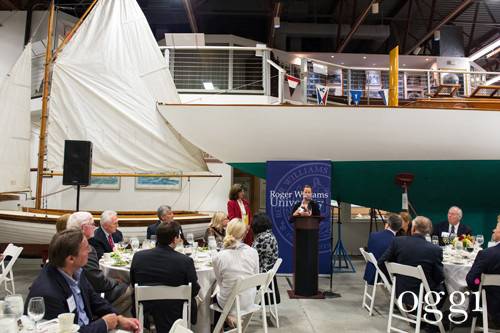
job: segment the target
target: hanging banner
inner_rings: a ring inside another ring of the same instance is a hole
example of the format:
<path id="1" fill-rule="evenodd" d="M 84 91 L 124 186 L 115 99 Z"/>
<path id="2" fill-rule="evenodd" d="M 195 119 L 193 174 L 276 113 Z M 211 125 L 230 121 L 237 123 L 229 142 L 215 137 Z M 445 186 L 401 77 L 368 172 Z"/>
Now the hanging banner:
<path id="1" fill-rule="evenodd" d="M 290 94 L 290 96 L 292 96 L 296 88 L 300 83 L 300 79 L 292 76 L 290 75 L 286 75 L 286 78 L 288 83 Z"/>
<path id="2" fill-rule="evenodd" d="M 388 105 L 389 91 L 388 89 L 383 89 L 378 91 L 379 95 L 382 99 L 385 105 Z"/>
<path id="3" fill-rule="evenodd" d="M 331 244 L 330 240 L 331 234 L 331 161 L 267 161 L 266 190 L 266 211 L 273 223 L 273 232 L 278 242 L 280 257 L 284 259 L 279 272 L 284 273 L 293 273 L 294 226 L 289 221 L 294 204 L 302 200 L 302 193 L 304 185 L 312 185 L 313 193 L 313 198 L 320 206 L 321 215 L 325 218 L 320 224 L 319 239 L 319 274 L 330 274 L 331 267 Z"/>
<path id="4" fill-rule="evenodd" d="M 317 103 L 320 104 L 326 105 L 327 101 L 329 87 L 318 84 L 316 84 L 316 91 L 317 99 Z"/>
<path id="5" fill-rule="evenodd" d="M 351 95 L 352 101 L 355 105 L 359 105 L 362 94 L 362 91 L 358 90 L 351 90 Z"/>

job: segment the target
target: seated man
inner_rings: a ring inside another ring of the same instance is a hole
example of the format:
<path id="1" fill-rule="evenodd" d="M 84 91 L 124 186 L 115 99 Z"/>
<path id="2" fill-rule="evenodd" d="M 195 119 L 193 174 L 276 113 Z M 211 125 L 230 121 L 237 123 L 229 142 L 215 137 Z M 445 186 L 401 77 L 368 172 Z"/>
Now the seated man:
<path id="1" fill-rule="evenodd" d="M 470 227 L 460 222 L 463 216 L 462 210 L 458 206 L 453 206 L 449 208 L 447 217 L 447 221 L 442 222 L 435 227 L 433 234 L 434 235 L 439 237 L 440 245 L 445 245 L 441 238 L 448 237 L 452 234 L 459 236 L 462 235 L 469 235 L 473 233 Z"/>
<path id="2" fill-rule="evenodd" d="M 493 231 L 493 240 L 498 244 L 482 251 L 478 253 L 471 269 L 467 275 L 466 279 L 469 289 L 476 291 L 478 290 L 482 273 L 489 274 L 500 274 L 500 222 L 498 222 L 495 229 Z M 500 287 L 485 287 L 486 292 L 488 315 L 489 319 L 493 322 L 492 328 L 500 328 Z M 475 304 L 473 301 L 471 304 Z"/>
<path id="3" fill-rule="evenodd" d="M 127 318 L 117 314 L 109 302 L 96 293 L 82 272 L 82 267 L 86 265 L 89 251 L 89 245 L 81 230 L 70 229 L 54 235 L 49 245 L 49 262 L 42 270 L 31 286 L 26 301 L 26 305 L 32 297 L 44 297 L 45 311 L 44 319 L 49 320 L 56 318 L 59 314 L 71 312 L 75 312 L 75 323 L 80 325 L 79 333 L 105 333 L 118 327 L 122 329 L 139 333 L 140 329 L 138 321 L 132 318 Z"/>
<path id="4" fill-rule="evenodd" d="M 427 218 L 423 216 L 417 216 L 413 221 L 412 232 L 412 236 L 395 237 L 391 245 L 378 261 L 379 266 L 389 279 L 385 262 L 392 262 L 415 267 L 421 265 L 431 290 L 438 292 L 445 291 L 444 283 L 443 262 L 443 250 L 438 246 L 426 241 L 425 236 L 432 232 L 432 222 Z M 418 295 L 420 282 L 416 279 L 404 276 L 397 276 L 396 292 L 397 298 L 403 291 L 411 291 Z M 405 293 L 403 303 L 413 307 L 413 298 L 409 293 Z M 442 297 L 442 303 L 437 306 L 444 304 L 445 297 Z"/>
<path id="5" fill-rule="evenodd" d="M 97 293 L 105 293 L 105 297 L 121 315 L 129 312 L 132 305 L 132 298 L 133 288 L 127 284 L 107 276 L 101 271 L 96 251 L 91 245 L 87 263 L 83 268 L 87 279 Z M 91 214 L 87 212 L 75 212 L 69 218 L 67 224 L 67 229 L 77 229 L 82 231 L 86 239 L 88 240 L 94 236 L 95 226 L 93 218 Z"/>
<path id="6" fill-rule="evenodd" d="M 168 224 L 174 221 L 174 215 L 173 211 L 171 207 L 167 205 L 161 205 L 157 210 L 157 215 L 159 220 L 154 224 L 148 226 L 146 238 L 151 240 L 151 236 L 156 236 L 156 232 L 158 227 L 162 223 Z M 183 241 L 184 245 L 187 245 L 187 240 L 185 239 L 181 226 L 181 237 Z"/>
<path id="7" fill-rule="evenodd" d="M 196 324 L 197 312 L 197 307 L 195 298 L 199 291 L 200 287 L 197 281 L 197 276 L 193 260 L 189 257 L 174 250 L 177 244 L 182 242 L 180 235 L 180 225 L 176 222 L 169 223 L 161 223 L 157 230 L 157 244 L 155 248 L 138 252 L 134 255 L 131 266 L 130 273 L 130 280 L 133 287 L 136 283 L 142 285 L 155 285 L 178 286 L 192 284 L 192 295 L 191 322 Z M 144 302 L 144 311 L 152 314 L 156 327 L 158 333 L 168 333 L 172 325 L 177 319 L 182 318 L 182 306 L 183 302 L 178 300 L 167 300 L 163 301 L 154 301 Z"/>
<path id="8" fill-rule="evenodd" d="M 374 232 L 370 234 L 367 247 L 367 251 L 372 253 L 377 260 L 383 255 L 392 242 L 397 232 L 401 229 L 402 225 L 402 219 L 399 215 L 391 214 L 387 220 L 386 229 L 382 231 L 378 232 Z M 373 285 L 375 276 L 375 268 L 373 264 L 367 263 L 364 276 L 364 279 L 368 284 Z"/>
<path id="9" fill-rule="evenodd" d="M 99 260 L 103 254 L 109 252 L 113 252 L 115 245 L 123 240 L 123 235 L 118 229 L 118 220 L 117 213 L 113 211 L 107 210 L 101 214 L 100 222 L 100 226 L 95 232 L 94 237 L 89 240 L 89 242 L 95 249 L 97 253 Z"/>

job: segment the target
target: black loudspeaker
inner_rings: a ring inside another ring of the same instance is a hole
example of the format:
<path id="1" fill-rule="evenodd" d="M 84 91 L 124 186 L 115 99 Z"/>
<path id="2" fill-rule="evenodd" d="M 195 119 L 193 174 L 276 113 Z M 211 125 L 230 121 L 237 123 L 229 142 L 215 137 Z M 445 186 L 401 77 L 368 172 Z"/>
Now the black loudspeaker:
<path id="1" fill-rule="evenodd" d="M 63 185 L 79 185 L 86 186 L 90 184 L 91 176 L 92 154 L 92 142 L 88 141 L 65 140 L 63 175 Z"/>

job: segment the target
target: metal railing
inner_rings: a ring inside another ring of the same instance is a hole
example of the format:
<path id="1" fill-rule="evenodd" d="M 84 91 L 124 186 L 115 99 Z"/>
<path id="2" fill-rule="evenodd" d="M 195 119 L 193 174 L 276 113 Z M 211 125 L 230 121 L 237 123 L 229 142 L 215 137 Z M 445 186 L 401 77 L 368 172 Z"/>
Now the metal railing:
<path id="1" fill-rule="evenodd" d="M 163 50 L 175 84 L 179 92 L 205 93 L 224 93 L 257 94 L 269 95 L 270 89 L 270 63 L 268 63 L 270 52 L 268 48 L 253 47 L 209 46 L 193 47 L 191 46 L 159 47 Z"/>
<path id="2" fill-rule="evenodd" d="M 389 89 L 389 68 L 383 67 L 372 68 L 368 67 L 349 67 L 311 58 L 304 58 L 302 68 L 307 68 L 307 72 L 303 72 L 302 76 L 307 78 L 304 95 L 308 97 L 304 102 L 316 101 L 316 83 L 329 87 L 330 95 L 329 102 L 337 100 L 341 103 L 343 97 L 347 104 L 351 104 L 351 91 L 360 91 L 364 99 L 363 104 L 381 104 L 383 100 L 383 93 Z M 460 97 L 468 97 L 479 86 L 493 83 L 500 79 L 500 72 L 490 72 L 447 70 L 436 70 L 401 68 L 399 70 L 398 96 L 400 100 L 410 101 L 431 96 L 435 93 L 440 84 L 459 84 L 460 88 L 456 94 Z M 314 68 L 318 65 L 323 66 L 324 74 Z"/>

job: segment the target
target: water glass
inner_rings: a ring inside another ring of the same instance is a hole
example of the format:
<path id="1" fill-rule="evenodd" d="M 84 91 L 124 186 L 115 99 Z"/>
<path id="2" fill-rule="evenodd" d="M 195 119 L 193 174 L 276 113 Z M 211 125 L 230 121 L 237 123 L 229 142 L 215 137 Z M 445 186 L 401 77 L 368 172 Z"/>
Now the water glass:
<path id="1" fill-rule="evenodd" d="M 43 297 L 35 297 L 31 298 L 28 304 L 28 314 L 31 320 L 34 321 L 35 325 L 35 333 L 37 330 L 37 322 L 44 318 L 45 312 L 45 306 Z"/>
<path id="2" fill-rule="evenodd" d="M 6 313 L 14 315 L 18 320 L 22 315 L 24 311 L 24 302 L 22 296 L 23 295 L 16 294 L 14 295 L 10 295 L 5 297 L 6 309 L 7 309 Z"/>
<path id="3" fill-rule="evenodd" d="M 0 332 L 5 333 L 16 333 L 19 331 L 18 328 L 17 320 L 15 316 L 10 314 L 7 314 L 0 316 Z"/>
<path id="4" fill-rule="evenodd" d="M 122 240 L 121 245 L 122 249 L 126 249 L 128 247 L 130 240 L 128 238 L 124 237 Z"/>
<path id="5" fill-rule="evenodd" d="M 196 260 L 197 256 L 198 244 L 196 241 L 193 245 L 192 250 L 192 256 L 193 260 Z"/>
<path id="6" fill-rule="evenodd" d="M 439 245 L 439 237 L 435 235 L 433 236 L 432 237 L 432 243 L 436 245 Z"/>
<path id="7" fill-rule="evenodd" d="M 155 235 L 151 235 L 150 240 L 151 246 L 154 248 L 156 245 L 157 236 Z"/>
<path id="8" fill-rule="evenodd" d="M 432 241 L 431 236 L 427 234 L 425 237 L 426 241 L 431 242 Z"/>
<path id="9" fill-rule="evenodd" d="M 140 247 L 140 243 L 138 239 L 136 238 L 131 238 L 130 241 L 131 246 L 133 251 L 136 252 L 139 248 Z"/>
<path id="10" fill-rule="evenodd" d="M 477 235 L 476 237 L 476 241 L 479 246 L 480 248 L 484 242 L 484 236 L 482 235 Z"/>
<path id="11" fill-rule="evenodd" d="M 462 241 L 457 241 L 455 244 L 455 248 L 458 253 L 461 254 L 461 252 L 463 249 L 463 245 Z"/>
<path id="12" fill-rule="evenodd" d="M 187 242 L 191 245 L 193 245 L 194 241 L 194 237 L 193 233 L 188 233 L 186 236 L 186 238 Z"/>

